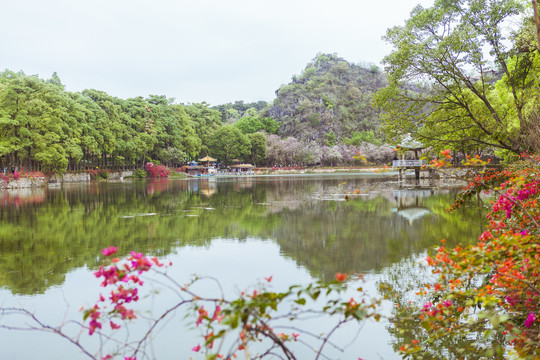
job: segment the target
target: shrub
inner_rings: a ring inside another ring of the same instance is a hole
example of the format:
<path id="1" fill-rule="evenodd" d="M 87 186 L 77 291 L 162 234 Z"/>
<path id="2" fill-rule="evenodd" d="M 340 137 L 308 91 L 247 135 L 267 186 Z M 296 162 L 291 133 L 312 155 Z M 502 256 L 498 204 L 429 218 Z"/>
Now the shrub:
<path id="1" fill-rule="evenodd" d="M 138 169 L 133 173 L 133 177 L 136 178 L 146 178 L 148 174 L 147 172 L 141 169 Z"/>
<path id="2" fill-rule="evenodd" d="M 92 180 L 96 180 L 109 179 L 110 177 L 110 171 L 107 169 L 99 169 L 93 170 L 95 169 L 89 169 L 88 172 L 90 175 Z"/>
<path id="3" fill-rule="evenodd" d="M 168 177 L 169 173 L 170 175 L 170 170 L 165 167 L 166 166 L 160 165 L 156 165 L 150 162 L 149 161 L 146 165 L 146 170 L 150 177 L 155 178 L 163 178 Z"/>

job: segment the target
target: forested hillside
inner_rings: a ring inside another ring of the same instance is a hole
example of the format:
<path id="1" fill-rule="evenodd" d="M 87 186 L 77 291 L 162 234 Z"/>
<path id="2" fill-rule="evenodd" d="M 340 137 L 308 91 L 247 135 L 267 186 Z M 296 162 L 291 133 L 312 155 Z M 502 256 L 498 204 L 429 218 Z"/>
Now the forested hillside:
<path id="1" fill-rule="evenodd" d="M 87 168 L 91 166 L 114 168 L 125 166 L 143 166 L 145 162 L 151 160 L 170 165 L 180 163 L 197 155 L 207 148 L 210 134 L 221 125 L 221 114 L 204 103 L 185 106 L 175 104 L 164 96 L 151 95 L 146 98 L 139 97 L 123 100 L 97 90 L 85 90 L 80 93 L 66 92 L 57 74 L 48 80 L 6 70 L 0 74 L 0 164 L 4 167 L 62 171 Z"/>
<path id="2" fill-rule="evenodd" d="M 163 95 L 122 99 L 110 95 L 102 91 L 91 89 L 76 93 L 67 91 L 56 73 L 48 80 L 5 69 L 0 75 L 0 166 L 9 168 L 60 171 L 86 169 L 93 167 L 107 168 L 142 167 L 147 161 L 176 166 L 201 156 L 211 155 L 226 163 L 236 159 L 261 165 L 268 164 L 336 165 L 366 163 L 355 158 L 359 151 L 375 154 L 382 142 L 378 129 L 378 114 L 370 104 L 373 94 L 385 84 L 383 75 L 376 66 L 369 69 L 351 64 L 338 56 L 321 54 L 308 64 L 302 75 L 293 77 L 292 83 L 279 89 L 276 100 L 270 105 L 263 101 L 248 103 L 241 101 L 211 107 L 208 103 L 190 104 L 179 104 Z M 390 155 L 388 146 L 380 154 L 366 159 L 371 162 L 386 161 Z"/>
<path id="3" fill-rule="evenodd" d="M 277 97 L 267 111 L 268 115 L 282 123 L 280 131 L 283 136 L 292 136 L 302 141 L 315 141 L 320 144 L 334 145 L 333 143 L 345 142 L 346 139 L 362 133 L 372 132 L 380 138 L 378 131 L 379 124 L 377 111 L 371 106 L 372 97 L 377 91 L 386 85 L 385 76 L 375 65 L 368 68 L 350 63 L 336 55 L 326 54 L 318 54 L 305 68 L 301 75 L 292 77 L 292 82 L 281 87 L 276 93 Z"/>

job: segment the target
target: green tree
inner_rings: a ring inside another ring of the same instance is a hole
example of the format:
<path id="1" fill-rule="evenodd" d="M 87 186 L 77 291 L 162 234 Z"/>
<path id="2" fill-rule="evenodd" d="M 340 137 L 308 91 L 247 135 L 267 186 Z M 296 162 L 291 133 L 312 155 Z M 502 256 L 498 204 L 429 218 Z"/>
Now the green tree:
<path id="1" fill-rule="evenodd" d="M 209 152 L 209 142 L 213 134 L 221 125 L 222 114 L 217 110 L 210 108 L 208 103 L 202 102 L 204 103 L 193 104 L 185 106 L 184 109 L 189 116 L 197 137 L 201 140 L 201 144 L 200 153 L 205 154 Z"/>
<path id="2" fill-rule="evenodd" d="M 333 131 L 330 131 L 327 135 L 326 141 L 326 145 L 330 147 L 334 146 L 336 143 L 336 136 Z"/>
<path id="3" fill-rule="evenodd" d="M 209 141 L 209 153 L 216 157 L 227 165 L 233 158 L 246 159 L 250 154 L 250 143 L 248 137 L 242 133 L 239 129 L 232 125 L 225 125 L 215 131 Z"/>
<path id="4" fill-rule="evenodd" d="M 260 120 L 255 116 L 245 116 L 237 121 L 234 125 L 236 127 L 244 134 L 252 134 L 257 132 L 263 129 L 264 127 Z"/>
<path id="5" fill-rule="evenodd" d="M 518 153 L 524 150 L 521 130 L 526 122 L 527 110 L 536 99 L 538 91 L 534 90 L 533 75 L 538 73 L 540 64 L 534 51 L 520 51 L 509 45 L 507 28 L 516 16 L 522 15 L 525 8 L 523 1 L 453 0 L 439 0 L 430 8 L 416 7 L 404 26 L 399 26 L 389 29 L 385 38 L 395 49 L 383 60 L 390 84 L 378 93 L 376 102 L 384 111 L 382 119 L 386 133 L 395 140 L 408 131 L 425 143 L 461 146 L 488 146 Z"/>
<path id="6" fill-rule="evenodd" d="M 260 133 L 247 134 L 251 149 L 250 161 L 255 165 L 259 164 L 265 160 L 266 156 L 266 138 L 264 134 Z"/>
<path id="7" fill-rule="evenodd" d="M 366 142 L 371 143 L 375 145 L 382 145 L 382 141 L 378 138 L 375 135 L 373 131 L 366 131 L 358 132 L 356 131 L 352 133 L 350 138 L 345 138 L 343 141 L 344 144 L 349 145 L 359 146 Z"/>
<path id="8" fill-rule="evenodd" d="M 266 133 L 271 134 L 277 134 L 280 128 L 280 123 L 276 121 L 273 117 L 262 117 L 260 120 L 263 126 L 263 129 Z"/>

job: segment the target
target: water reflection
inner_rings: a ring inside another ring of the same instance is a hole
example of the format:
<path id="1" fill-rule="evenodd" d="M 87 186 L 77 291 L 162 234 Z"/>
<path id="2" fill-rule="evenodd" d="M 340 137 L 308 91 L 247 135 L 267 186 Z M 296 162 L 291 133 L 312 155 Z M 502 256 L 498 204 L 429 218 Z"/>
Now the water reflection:
<path id="1" fill-rule="evenodd" d="M 207 246 L 216 238 L 244 240 L 248 238 L 270 239 L 280 246 L 282 256 L 290 258 L 316 278 L 329 279 L 338 271 L 377 271 L 408 256 L 421 252 L 444 237 L 451 243 L 471 238 L 471 228 L 481 229 L 481 214 L 465 209 L 459 214 L 447 214 L 445 210 L 455 193 L 450 190 L 403 188 L 386 177 L 348 176 L 311 176 L 223 179 L 211 178 L 182 180 L 135 181 L 130 183 L 75 184 L 57 189 L 44 190 L 24 207 L 0 206 L 0 285 L 17 295 L 42 293 L 51 286 L 63 284 L 66 273 L 76 268 L 98 266 L 100 259 L 96 256 L 103 247 L 115 245 L 124 253 L 134 250 L 160 255 L 170 254 L 179 246 Z M 411 208 L 427 210 L 422 215 L 406 213 Z"/>
<path id="2" fill-rule="evenodd" d="M 18 208 L 21 206 L 25 206 L 29 205 L 38 204 L 44 201 L 45 197 L 45 189 L 9 189 L 5 190 L 0 190 L 0 207 L 11 207 Z"/>

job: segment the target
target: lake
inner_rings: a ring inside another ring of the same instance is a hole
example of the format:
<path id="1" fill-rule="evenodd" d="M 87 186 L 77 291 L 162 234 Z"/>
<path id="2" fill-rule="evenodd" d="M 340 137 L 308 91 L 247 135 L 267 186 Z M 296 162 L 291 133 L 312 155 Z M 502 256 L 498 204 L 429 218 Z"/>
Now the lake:
<path id="1" fill-rule="evenodd" d="M 401 183 L 388 174 L 333 174 L 228 178 L 179 179 L 71 184 L 56 188 L 0 192 L 0 305 L 23 307 L 37 314 L 47 324 L 58 325 L 68 318 L 81 320 L 80 306 L 88 307 L 96 301 L 101 289 L 93 273 L 103 261 L 100 250 L 111 245 L 118 246 L 121 257 L 133 250 L 173 261 L 169 274 L 182 283 L 195 274 L 215 277 L 230 297 L 267 276 L 273 276 L 272 286 L 281 291 L 293 284 L 305 284 L 313 280 L 332 281 L 336 272 L 359 272 L 365 274 L 365 288 L 378 297 L 377 284 L 382 280 L 397 276 L 405 281 L 417 276 L 413 267 L 443 238 L 450 244 L 473 242 L 483 230 L 483 215 L 475 208 L 465 208 L 450 214 L 445 211 L 456 195 L 456 189 Z M 0 344 L 3 359 L 85 359 L 84 355 L 71 344 L 55 335 L 35 331 L 25 332 L 0 329 Z M 359 331 L 346 328 L 340 338 L 347 347 L 345 353 L 330 354 L 331 358 L 398 359 L 395 342 L 386 322 L 366 321 Z M 151 351 L 159 360 L 201 358 L 190 350 L 198 341 L 197 334 L 180 315 L 180 320 L 168 323 L 155 340 Z M 28 319 L 0 316 L 0 322 L 15 327 L 24 326 Z M 175 300 L 164 293 L 152 300 L 152 310 L 159 311 L 164 303 Z M 388 313 L 393 304 L 383 303 L 382 311 Z M 309 353 L 299 358 L 309 358 Z"/>

